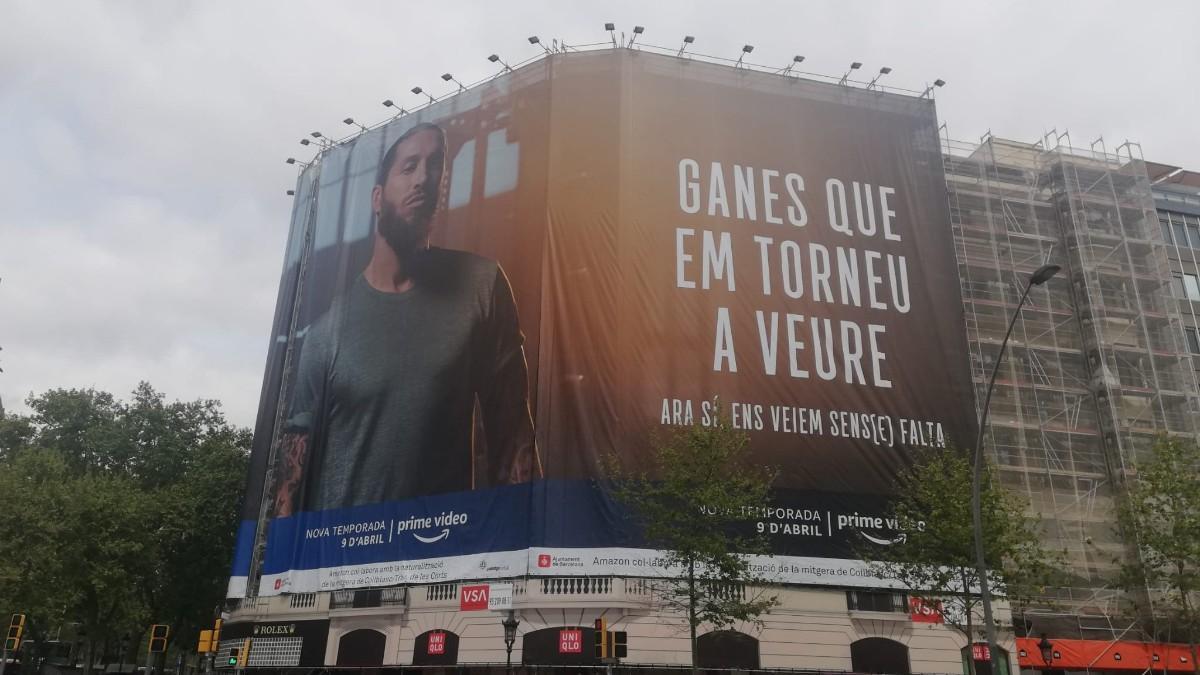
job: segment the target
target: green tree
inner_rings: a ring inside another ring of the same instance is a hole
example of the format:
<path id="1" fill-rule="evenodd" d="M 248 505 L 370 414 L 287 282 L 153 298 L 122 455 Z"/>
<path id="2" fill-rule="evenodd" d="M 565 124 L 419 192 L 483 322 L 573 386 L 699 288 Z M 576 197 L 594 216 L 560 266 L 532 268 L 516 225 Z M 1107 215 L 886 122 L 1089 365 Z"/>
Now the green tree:
<path id="1" fill-rule="evenodd" d="M 1163 436 L 1155 442 L 1149 460 L 1136 465 L 1136 478 L 1127 484 L 1119 509 L 1120 521 L 1124 533 L 1136 543 L 1138 555 L 1122 566 L 1122 584 L 1130 596 L 1139 597 L 1147 593 L 1152 604 L 1160 609 L 1172 628 L 1182 632 L 1190 648 L 1193 667 L 1199 673 L 1197 641 L 1200 637 L 1200 514 L 1200 449 L 1195 443 Z M 1155 612 L 1150 611 L 1150 619 L 1155 619 Z"/>
<path id="2" fill-rule="evenodd" d="M 900 472 L 890 510 L 905 538 L 901 543 L 883 547 L 863 539 L 858 545 L 858 554 L 869 563 L 874 575 L 896 582 L 929 607 L 941 606 L 946 623 L 962 633 L 970 644 L 981 636 L 974 623 L 975 611 L 981 607 L 981 597 L 970 590 L 978 588 L 971 503 L 972 463 L 969 455 L 953 448 L 929 449 L 918 453 L 910 467 Z M 985 553 L 992 593 L 1015 602 L 1028 600 L 1054 578 L 1061 557 L 1045 552 L 1040 546 L 1039 525 L 1020 498 L 995 483 L 990 466 L 985 464 L 981 492 Z M 968 658 L 972 674 L 975 664 Z"/>
<path id="3" fill-rule="evenodd" d="M 776 471 L 752 464 L 747 456 L 747 435 L 732 428 L 725 418 L 710 426 L 695 425 L 654 443 L 649 473 L 634 474 L 623 472 L 614 461 L 609 461 L 609 474 L 613 479 L 613 495 L 630 511 L 648 544 L 664 552 L 666 577 L 654 586 L 657 595 L 666 608 L 685 615 L 690 638 L 693 672 L 697 667 L 697 630 L 704 625 L 718 631 L 744 621 L 762 625 L 760 616 L 778 603 L 776 596 L 747 588 L 756 585 L 761 588 L 765 581 L 751 571 L 747 555 L 769 555 L 768 544 L 762 535 L 746 534 L 752 518 L 747 515 L 768 504 Z"/>
<path id="4" fill-rule="evenodd" d="M 128 402 L 95 390 L 52 390 L 28 399 L 31 415 L 0 417 L 0 502 L 9 518 L 0 522 L 0 605 L 36 617 L 40 628 L 76 623 L 88 645 L 89 665 L 97 646 L 121 644 L 121 635 L 141 637 L 150 623 L 170 623 L 173 636 L 189 636 L 211 620 L 213 609 L 221 602 L 238 520 L 238 507 L 246 470 L 250 433 L 227 424 L 216 401 L 167 402 L 164 395 L 142 382 Z"/>

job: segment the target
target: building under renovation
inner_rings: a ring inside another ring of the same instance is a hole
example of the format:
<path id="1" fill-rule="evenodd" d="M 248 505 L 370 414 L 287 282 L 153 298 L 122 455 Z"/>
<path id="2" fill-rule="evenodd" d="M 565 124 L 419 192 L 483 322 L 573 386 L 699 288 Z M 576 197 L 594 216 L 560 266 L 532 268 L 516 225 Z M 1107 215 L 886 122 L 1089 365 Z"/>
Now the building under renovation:
<path id="1" fill-rule="evenodd" d="M 943 139 L 942 156 L 977 406 L 983 406 L 987 384 L 1030 274 L 1045 263 L 1062 266 L 1058 276 L 1035 288 L 1015 320 L 990 403 L 985 445 L 1004 485 L 1023 496 L 1042 520 L 1046 548 L 1065 553 L 1070 581 L 1045 591 L 1044 602 L 1021 608 L 999 603 L 1002 649 L 1013 652 L 1012 666 L 1049 670 L 1038 654 L 1037 637 L 1047 635 L 1067 656 L 1055 656 L 1054 670 L 1146 671 L 1153 649 L 1175 670 L 1192 670 L 1188 656 L 1157 644 L 1131 611 L 1114 577 L 1122 559 L 1135 553 L 1116 525 L 1121 487 L 1160 434 L 1196 437 L 1200 395 L 1192 354 L 1200 354 L 1200 321 L 1192 305 L 1200 296 L 1200 180 L 1176 168 L 1145 162 L 1137 144 L 1077 150 L 1063 134 L 1030 144 L 985 137 L 978 145 Z M 747 670 L 775 668 L 888 673 L 959 672 L 979 657 L 969 642 L 898 590 L 833 581 L 783 586 L 779 605 L 764 622 L 700 635 L 694 654 L 675 614 L 661 606 L 650 578 L 610 573 L 561 572 L 515 573 L 502 582 L 508 613 L 492 613 L 490 601 L 468 607 L 488 577 L 441 576 L 436 580 L 290 589 L 280 577 L 270 594 L 257 593 L 257 566 L 226 606 L 218 666 L 245 668 L 473 668 L 498 673 L 501 664 L 581 670 L 613 664 L 593 651 L 611 626 L 627 643 L 629 664 L 657 672 L 688 667 Z M 366 237 L 368 201 L 347 198 L 349 180 L 373 176 L 382 146 L 363 144 L 362 159 L 334 143 L 325 149 L 325 173 L 303 179 L 297 190 L 303 199 L 314 190 L 332 196 L 301 210 L 280 296 L 284 306 L 312 269 L 348 267 L 349 254 L 333 255 L 332 241 Z M 464 89 L 461 100 L 429 101 L 463 118 L 444 123 L 454 133 L 485 134 L 464 144 L 451 170 L 481 166 L 483 183 L 451 179 L 447 206 L 464 207 L 472 197 L 505 198 L 516 183 L 485 178 L 541 149 L 525 131 L 523 155 L 506 134 L 528 116 L 541 126 L 550 100 L 539 91 L 506 107 L 494 104 L 499 94 Z M 558 110 L 596 89 L 595 72 L 573 79 L 556 72 Z M 836 100 L 848 92 L 845 76 L 836 85 L 783 81 Z M 284 390 L 286 350 L 280 346 L 278 364 L 269 366 L 266 389 Z M 733 69 L 692 70 L 745 85 L 747 72 L 739 59 Z M 279 313 L 277 342 L 286 346 L 301 313 Z M 640 66 L 679 68 L 674 56 L 637 53 Z M 927 146 L 939 207 L 941 189 L 931 120 Z M 497 80 L 513 88 L 538 71 L 520 69 Z M 926 106 L 932 87 L 901 102 Z M 248 538 L 258 567 L 262 551 L 252 527 Z M 305 241 L 312 245 L 312 262 L 296 263 Z M 538 567 L 551 568 L 552 554 L 536 557 Z M 957 314 L 957 298 L 936 306 Z M 523 214 L 518 199 L 503 213 Z M 614 50 L 624 68 L 633 55 Z M 563 151 L 554 158 L 578 158 L 585 153 Z M 743 595 L 760 589 L 739 586 L 729 592 Z M 498 562 L 479 560 L 480 575 Z M 588 172 L 558 170 L 558 174 L 586 177 Z M 260 499 L 264 518 L 272 500 Z M 958 358 L 946 368 L 968 367 Z"/>
<path id="2" fill-rule="evenodd" d="M 1117 527 L 1116 500 L 1122 483 L 1130 478 L 1131 463 L 1143 457 L 1159 433 L 1195 437 L 1199 399 L 1193 362 L 1195 323 L 1179 252 L 1186 251 L 1196 299 L 1200 299 L 1191 244 L 1179 246 L 1166 219 L 1161 228 L 1151 181 L 1137 145 L 1126 143 L 1115 153 L 1073 148 L 1052 133 L 1045 142 L 1028 144 L 987 137 L 979 145 L 944 141 L 946 175 L 974 373 L 980 405 L 1007 326 L 1032 271 L 1047 262 L 1062 266 L 1062 272 L 1045 285 L 1034 288 L 1016 323 L 996 382 L 987 434 L 991 456 L 1005 485 L 1023 495 L 1043 520 L 1047 549 L 1065 551 L 1073 581 L 1066 587 L 1046 590 L 1049 609 L 1014 610 L 1017 634 L 1109 641 L 1143 637 L 1113 581 L 1119 560 L 1132 553 Z M 1179 229 L 1185 233 L 1184 215 L 1178 213 Z"/>

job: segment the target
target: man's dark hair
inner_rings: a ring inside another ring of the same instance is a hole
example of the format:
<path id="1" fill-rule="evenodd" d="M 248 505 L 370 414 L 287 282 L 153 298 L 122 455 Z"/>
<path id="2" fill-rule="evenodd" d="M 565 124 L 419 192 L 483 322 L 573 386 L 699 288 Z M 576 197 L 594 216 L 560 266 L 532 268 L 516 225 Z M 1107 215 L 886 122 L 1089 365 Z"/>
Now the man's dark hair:
<path id="1" fill-rule="evenodd" d="M 437 124 L 426 122 L 422 122 L 405 131 L 389 148 L 385 154 L 379 166 L 375 183 L 378 186 L 382 186 L 386 183 L 387 177 L 395 162 L 398 148 L 403 142 L 420 132 L 428 130 L 436 131 L 444 148 L 446 143 L 444 130 Z"/>

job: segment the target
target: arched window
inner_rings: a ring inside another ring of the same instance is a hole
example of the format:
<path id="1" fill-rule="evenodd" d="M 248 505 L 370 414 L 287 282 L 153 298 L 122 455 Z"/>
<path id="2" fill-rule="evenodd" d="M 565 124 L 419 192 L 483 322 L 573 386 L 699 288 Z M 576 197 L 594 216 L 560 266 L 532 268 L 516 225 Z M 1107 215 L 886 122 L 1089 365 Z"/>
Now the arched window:
<path id="1" fill-rule="evenodd" d="M 852 670 L 857 673 L 865 673 L 885 675 L 909 675 L 911 671 L 907 646 L 902 643 L 887 638 L 871 637 L 852 642 L 851 647 Z"/>
<path id="2" fill-rule="evenodd" d="M 1007 650 L 998 647 L 997 659 L 999 662 L 996 672 L 1001 675 L 1007 675 L 1011 672 L 1009 666 L 1009 658 Z M 975 660 L 976 675 L 992 675 L 993 671 L 991 658 L 987 660 Z M 972 646 L 969 645 L 962 648 L 961 652 L 962 658 L 963 673 L 965 674 L 970 672 L 968 661 L 972 656 L 973 652 Z M 986 652 L 986 645 L 977 645 L 981 650 Z"/>
<path id="3" fill-rule="evenodd" d="M 595 632 L 592 627 L 576 626 L 562 626 L 541 629 L 528 632 L 522 636 L 521 662 L 528 665 L 590 666 L 601 664 L 596 657 L 594 648 Z"/>
<path id="4" fill-rule="evenodd" d="M 386 636 L 381 632 L 371 629 L 359 629 L 344 634 L 339 641 L 336 665 L 351 667 L 375 667 L 382 666 L 385 652 Z"/>
<path id="5" fill-rule="evenodd" d="M 759 641 L 750 635 L 730 630 L 712 632 L 699 636 L 697 643 L 697 667 L 708 669 L 734 669 L 751 670 L 759 668 Z"/>

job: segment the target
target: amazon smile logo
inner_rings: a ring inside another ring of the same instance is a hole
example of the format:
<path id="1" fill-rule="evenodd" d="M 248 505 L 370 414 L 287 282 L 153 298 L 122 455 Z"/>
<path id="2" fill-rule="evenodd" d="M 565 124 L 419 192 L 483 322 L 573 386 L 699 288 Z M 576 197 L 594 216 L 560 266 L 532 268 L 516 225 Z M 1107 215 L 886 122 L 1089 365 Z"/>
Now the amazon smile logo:
<path id="1" fill-rule="evenodd" d="M 431 537 L 424 537 L 414 532 L 412 536 L 419 541 L 427 544 L 436 542 L 449 537 L 450 533 L 449 528 L 444 528 L 439 535 Z"/>
<path id="2" fill-rule="evenodd" d="M 864 531 L 860 531 L 861 536 L 869 541 L 879 545 L 891 545 L 903 543 L 906 541 L 907 535 L 904 533 L 900 533 L 895 537 L 890 539 L 886 539 L 873 536 Z"/>
<path id="3" fill-rule="evenodd" d="M 452 527 L 468 525 L 469 519 L 468 514 L 451 510 L 442 512 L 434 516 L 411 516 L 396 523 L 396 534 L 409 533 L 418 541 L 424 544 L 430 544 L 450 538 Z"/>

